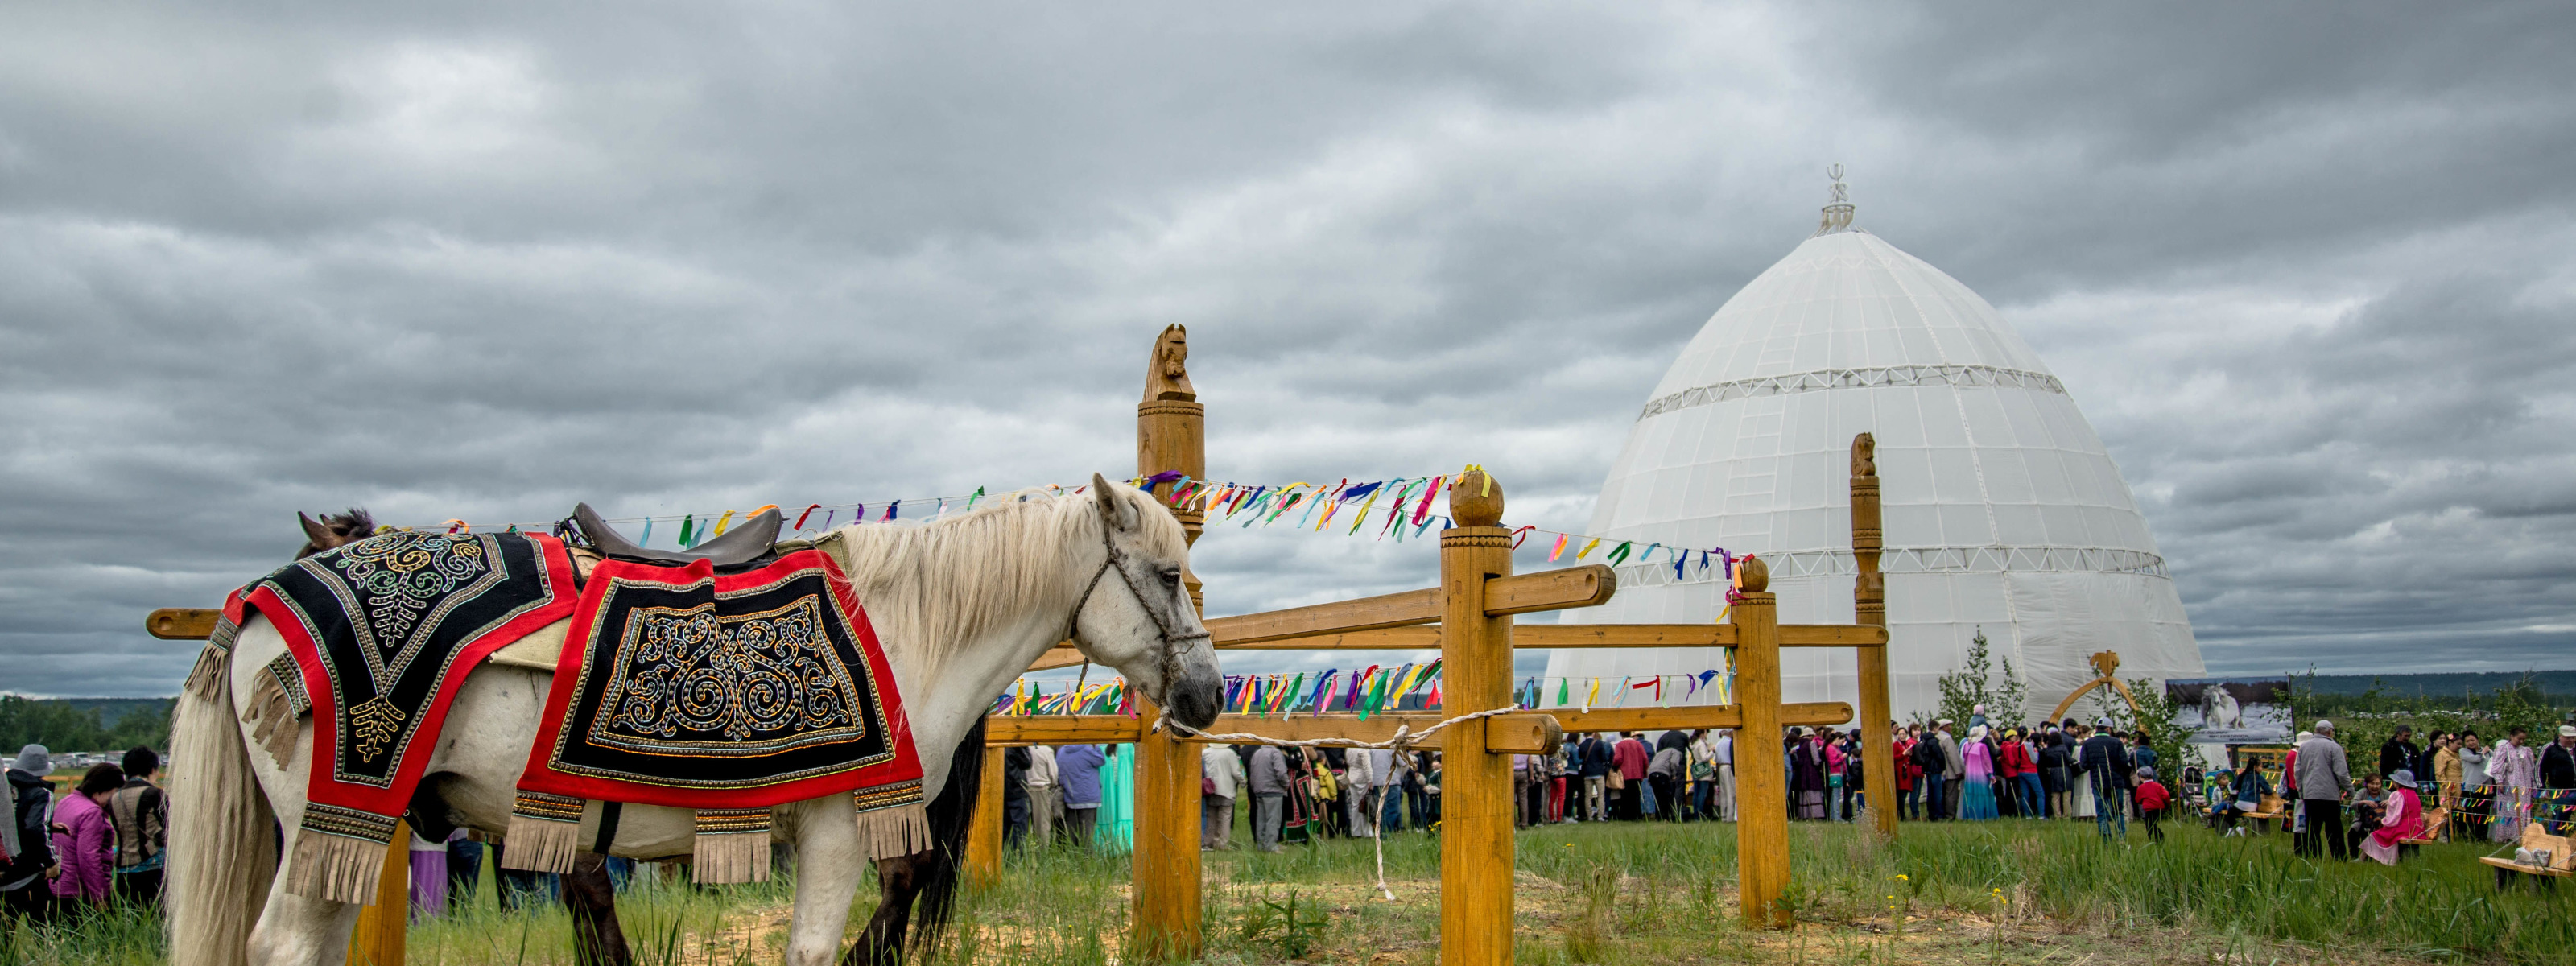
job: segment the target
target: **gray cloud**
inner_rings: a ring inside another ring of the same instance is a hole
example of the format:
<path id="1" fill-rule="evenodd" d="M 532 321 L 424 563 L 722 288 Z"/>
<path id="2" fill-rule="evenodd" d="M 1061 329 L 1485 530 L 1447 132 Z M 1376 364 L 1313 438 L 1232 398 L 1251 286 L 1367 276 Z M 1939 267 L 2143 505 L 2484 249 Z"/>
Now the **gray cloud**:
<path id="1" fill-rule="evenodd" d="M 1811 230 L 1825 162 L 1849 163 L 1862 222 L 1993 299 L 2065 379 L 2122 464 L 2167 552 L 2214 669 L 2562 666 L 2576 636 L 2570 442 L 2576 128 L 2563 12 L 2539 3 L 2430 14 L 2404 6 L 2118 10 L 1784 5 L 1730 8 L 764 7 L 677 4 L 598 11 L 490 5 L 393 8 L 33 7 L 0 15 L 0 575 L 0 687 L 37 693 L 168 694 L 190 654 L 137 632 L 148 608 L 208 602 L 292 550 L 292 512 L 361 504 L 400 522 L 549 520 L 584 498 L 624 514 L 920 496 L 1124 472 L 1144 346 L 1165 322 L 1190 324 L 1215 476 L 1268 481 L 1426 473 L 1478 461 L 1504 475 L 1518 522 L 1575 530 L 1649 385 L 1711 310 Z M 1428 545 L 1214 528 L 1194 561 L 1221 613 L 1427 584 Z"/>

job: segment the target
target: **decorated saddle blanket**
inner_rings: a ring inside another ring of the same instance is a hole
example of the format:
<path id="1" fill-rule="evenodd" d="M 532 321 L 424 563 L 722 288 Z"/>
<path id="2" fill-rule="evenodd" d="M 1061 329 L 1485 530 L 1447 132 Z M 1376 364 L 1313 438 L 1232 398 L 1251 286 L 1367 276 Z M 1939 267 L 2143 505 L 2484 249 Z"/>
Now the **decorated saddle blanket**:
<path id="1" fill-rule="evenodd" d="M 536 741 L 523 773 L 507 840 L 504 867 L 569 872 L 574 856 L 613 839 L 618 805 L 632 803 L 696 809 L 694 874 L 702 882 L 751 881 L 767 877 L 772 806 L 837 794 L 853 795 L 863 844 L 876 859 L 930 849 L 919 759 L 890 664 L 846 578 L 830 555 L 807 548 L 751 572 L 718 575 L 705 560 L 676 568 L 609 559 L 592 570 L 572 617 Z"/>
<path id="2" fill-rule="evenodd" d="M 424 770 L 448 709 L 467 672 L 494 651 L 571 614 L 576 604 L 573 567 L 562 543 L 548 536 L 516 533 L 466 534 L 395 531 L 306 557 L 231 595 L 188 687 L 213 697 L 240 625 L 255 607 L 283 636 L 288 650 L 256 679 L 245 721 L 278 761 L 290 761 L 301 715 L 311 713 L 315 731 L 305 810 L 287 874 L 289 892 L 358 904 L 374 900 L 381 863 Z"/>

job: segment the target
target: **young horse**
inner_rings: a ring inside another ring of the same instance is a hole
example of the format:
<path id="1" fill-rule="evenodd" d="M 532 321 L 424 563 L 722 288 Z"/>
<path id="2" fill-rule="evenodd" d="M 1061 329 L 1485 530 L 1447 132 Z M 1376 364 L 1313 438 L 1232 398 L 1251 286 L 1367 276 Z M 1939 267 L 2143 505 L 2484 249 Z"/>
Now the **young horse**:
<path id="1" fill-rule="evenodd" d="M 368 511 L 361 508 L 351 508 L 344 514 L 326 514 L 318 521 L 298 511 L 299 523 L 309 540 L 295 555 L 296 560 L 364 539 L 375 533 L 376 525 Z"/>
<path id="2" fill-rule="evenodd" d="M 953 759 L 962 759 L 989 703 L 1045 649 L 1069 636 L 1088 658 L 1121 671 L 1133 687 L 1187 725 L 1212 724 L 1221 699 L 1221 681 L 1209 639 L 1181 585 L 1188 549 L 1177 521 L 1148 494 L 1094 477 L 1089 496 L 1027 497 L 926 525 L 845 527 L 822 544 L 839 558 L 882 641 L 910 718 L 942 848 L 907 857 L 879 876 L 887 899 L 851 959 L 878 963 L 900 956 L 905 920 L 915 894 L 924 894 L 926 927 L 934 929 L 955 877 L 947 871 L 975 791 Z M 253 674 L 285 649 L 279 634 L 256 615 L 242 627 L 216 700 L 182 694 L 174 730 L 169 896 L 171 966 L 328 966 L 339 961 L 360 907 L 288 894 L 275 876 L 274 829 L 282 827 L 290 853 L 300 826 L 312 746 L 312 722 L 302 721 L 294 755 L 283 766 L 251 749 L 241 721 Z M 487 663 L 468 671 L 427 769 L 414 811 L 443 811 L 448 824 L 503 833 L 551 681 L 546 673 Z M 792 844 L 798 861 L 795 909 L 785 958 L 789 966 L 824 966 L 835 958 L 865 859 L 848 796 L 837 794 L 775 808 L 776 836 Z M 694 829 L 690 811 L 629 805 L 619 823 L 610 853 L 639 859 L 688 854 Z"/>

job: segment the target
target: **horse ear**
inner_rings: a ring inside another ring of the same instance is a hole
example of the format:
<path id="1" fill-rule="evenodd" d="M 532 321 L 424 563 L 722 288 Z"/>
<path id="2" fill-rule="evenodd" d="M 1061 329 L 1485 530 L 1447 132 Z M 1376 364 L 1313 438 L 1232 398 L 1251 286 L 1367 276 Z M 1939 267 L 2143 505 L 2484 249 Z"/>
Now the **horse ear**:
<path id="1" fill-rule="evenodd" d="M 307 534 L 309 542 L 315 547 L 321 549 L 329 549 L 341 542 L 341 538 L 322 523 L 311 518 L 299 510 L 298 517 L 303 531 Z"/>
<path id="2" fill-rule="evenodd" d="M 1113 485 L 1099 474 L 1095 472 L 1092 479 L 1091 488 L 1103 518 L 1112 529 L 1124 531 L 1135 529 L 1138 524 L 1135 508 L 1130 502 L 1125 500 L 1114 490 Z"/>

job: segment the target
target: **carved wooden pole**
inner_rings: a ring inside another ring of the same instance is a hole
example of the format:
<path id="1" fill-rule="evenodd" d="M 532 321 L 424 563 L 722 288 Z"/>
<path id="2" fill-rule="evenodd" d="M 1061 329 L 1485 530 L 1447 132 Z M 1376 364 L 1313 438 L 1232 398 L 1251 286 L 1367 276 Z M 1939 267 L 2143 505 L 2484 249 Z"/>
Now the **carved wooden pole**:
<path id="1" fill-rule="evenodd" d="M 1898 834 L 1898 820 L 1889 669 L 1889 646 L 1857 648 L 1864 785 L 1870 824 L 1881 837 L 1891 840 Z M 1857 566 L 1855 589 L 1856 624 L 1886 627 L 1884 576 L 1879 570 L 1883 539 L 1879 481 L 1874 464 L 1874 435 L 1863 432 L 1855 437 L 1852 446 L 1850 500 L 1852 540 Z"/>
<path id="2" fill-rule="evenodd" d="M 1513 962 L 1514 814 L 1510 757 L 1487 751 L 1489 718 L 1451 726 L 1443 736 L 1444 762 L 1441 838 L 1441 963 L 1445 966 L 1507 966 Z M 1486 581 L 1512 573 L 1511 532 L 1499 525 L 1504 507 L 1503 489 L 1480 469 L 1457 476 L 1447 494 L 1453 525 L 1441 536 L 1442 652 L 1445 718 L 1509 705 L 1512 662 L 1511 616 L 1487 617 Z"/>
<path id="3" fill-rule="evenodd" d="M 377 894 L 373 904 L 363 907 L 349 941 L 346 960 L 349 966 L 403 966 L 405 958 L 409 901 L 409 855 L 410 831 L 408 823 L 398 823 L 379 877 Z"/>
<path id="4" fill-rule="evenodd" d="M 1168 733 L 1147 733 L 1136 747 L 1135 841 L 1132 859 L 1133 937 L 1138 957 L 1184 960 L 1197 957 L 1201 939 L 1201 872 L 1198 822 L 1201 773 L 1198 746 L 1179 742 Z M 1157 338 L 1138 415 L 1138 474 L 1143 477 L 1174 470 L 1194 480 L 1205 476 L 1204 405 L 1197 402 L 1185 368 L 1187 349 L 1185 328 L 1172 324 Z M 1203 512 L 1176 512 L 1192 544 L 1203 530 Z M 1202 584 L 1194 573 L 1184 573 L 1184 583 L 1195 605 L 1203 608 Z M 1158 711 L 1140 694 L 1137 707 L 1145 720 L 1153 721 Z M 1153 486 L 1156 495 L 1168 497 L 1176 483 Z"/>
<path id="5" fill-rule="evenodd" d="M 1780 655 L 1775 596 L 1767 591 L 1767 565 L 1752 555 L 1740 561 L 1741 594 L 1729 610 L 1729 622 L 1737 627 L 1736 690 L 1743 726 L 1737 744 L 1739 890 L 1744 921 L 1748 928 L 1771 928 L 1789 924 L 1779 904 L 1789 880 L 1786 788 L 1778 749 L 1782 748 Z"/>
<path id="6" fill-rule="evenodd" d="M 988 745 L 983 751 L 982 773 L 977 797 L 971 814 L 965 866 L 965 881 L 972 886 L 988 885 L 999 879 L 1004 842 L 1003 811 L 1006 792 L 1004 772 L 1006 747 Z"/>

